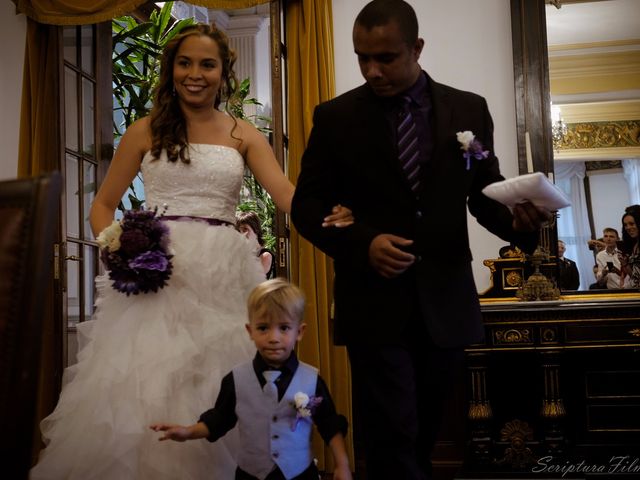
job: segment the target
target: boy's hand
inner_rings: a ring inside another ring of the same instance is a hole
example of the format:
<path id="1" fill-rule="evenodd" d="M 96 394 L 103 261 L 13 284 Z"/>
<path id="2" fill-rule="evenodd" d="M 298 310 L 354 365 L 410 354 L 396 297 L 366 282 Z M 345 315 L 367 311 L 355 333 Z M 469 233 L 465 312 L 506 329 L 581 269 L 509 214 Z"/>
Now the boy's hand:
<path id="1" fill-rule="evenodd" d="M 160 432 L 164 432 L 164 435 L 157 440 L 161 441 L 168 440 L 172 440 L 180 442 L 183 442 L 192 438 L 191 431 L 190 427 L 180 426 L 182 425 L 160 424 L 155 424 L 150 426 L 153 431 Z"/>
<path id="2" fill-rule="evenodd" d="M 352 480 L 352 475 L 350 470 L 348 464 L 346 465 L 336 465 L 336 466 L 333 473 L 333 480 Z"/>

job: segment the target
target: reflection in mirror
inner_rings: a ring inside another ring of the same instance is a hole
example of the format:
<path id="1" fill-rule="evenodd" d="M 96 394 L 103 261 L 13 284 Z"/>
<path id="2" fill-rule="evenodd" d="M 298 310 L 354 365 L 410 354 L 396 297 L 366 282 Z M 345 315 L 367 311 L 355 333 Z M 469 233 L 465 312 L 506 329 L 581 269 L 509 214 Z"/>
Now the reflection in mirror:
<path id="1" fill-rule="evenodd" d="M 567 246 L 563 257 L 574 262 L 579 278 L 579 290 L 587 290 L 591 287 L 601 286 L 615 288 L 614 280 L 601 278 L 608 272 L 607 262 L 615 269 L 620 268 L 614 245 L 610 243 L 600 255 L 594 242 L 591 249 L 588 241 L 611 236 L 604 229 L 613 229 L 622 236 L 622 214 L 628 205 L 640 203 L 640 3 L 636 0 L 567 1 L 555 1 L 545 6 L 549 63 L 549 77 L 555 183 L 571 198 L 572 205 L 560 211 L 558 221 L 558 238 Z M 561 289 L 573 290 L 576 282 L 569 279 L 575 266 L 564 260 L 558 248 Z M 599 268 L 595 269 L 597 255 Z"/>

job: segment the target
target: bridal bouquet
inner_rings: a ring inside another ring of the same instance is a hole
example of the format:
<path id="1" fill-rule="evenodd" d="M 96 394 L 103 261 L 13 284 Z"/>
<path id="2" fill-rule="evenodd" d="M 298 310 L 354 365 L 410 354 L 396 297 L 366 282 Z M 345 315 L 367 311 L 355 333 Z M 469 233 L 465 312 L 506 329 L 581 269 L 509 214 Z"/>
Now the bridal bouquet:
<path id="1" fill-rule="evenodd" d="M 97 240 L 101 250 L 101 259 L 108 269 L 113 288 L 127 295 L 154 292 L 166 285 L 172 271 L 171 255 L 169 253 L 169 230 L 157 214 L 157 210 L 129 210 L 124 213 L 124 217 L 119 221 L 115 221 L 100 233 Z"/>

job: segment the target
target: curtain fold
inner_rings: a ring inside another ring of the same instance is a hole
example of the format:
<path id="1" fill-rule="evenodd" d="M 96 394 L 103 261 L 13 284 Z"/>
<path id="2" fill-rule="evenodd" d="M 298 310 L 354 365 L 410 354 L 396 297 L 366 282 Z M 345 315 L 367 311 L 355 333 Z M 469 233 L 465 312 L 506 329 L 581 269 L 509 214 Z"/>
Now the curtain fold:
<path id="1" fill-rule="evenodd" d="M 270 3 L 270 0 L 188 0 L 188 3 L 195 5 L 202 6 L 210 8 L 219 9 L 241 9 L 256 6 L 261 4 Z"/>
<path id="2" fill-rule="evenodd" d="M 16 7 L 17 11 L 40 23 L 58 25 L 82 25 L 102 22 L 127 14 L 148 1 L 149 0 L 95 0 L 91 1 L 83 0 L 12 0 Z M 227 8 L 239 9 L 246 8 L 269 2 L 269 0 L 191 0 L 187 3 L 206 7 L 222 9 Z"/>
<path id="3" fill-rule="evenodd" d="M 595 280 L 592 268 L 595 263 L 594 255 L 587 248 L 587 242 L 591 239 L 589 234 L 590 228 L 584 183 L 584 179 L 586 175 L 586 167 L 584 162 L 556 162 L 554 169 L 556 185 L 570 198 L 571 205 L 560 210 L 557 224 L 558 234 L 558 239 L 564 241 L 566 246 L 565 257 L 575 261 L 579 272 L 580 282 L 579 290 L 587 290 L 590 284 Z"/>
<path id="4" fill-rule="evenodd" d="M 628 184 L 630 196 L 631 204 L 640 204 L 640 159 L 626 159 L 622 160 L 623 172 L 624 177 Z"/>
<path id="5" fill-rule="evenodd" d="M 332 0 L 297 0 L 286 3 L 286 27 L 288 62 L 288 131 L 289 135 L 288 176 L 294 184 L 300 171 L 300 161 L 311 130 L 313 110 L 316 105 L 335 96 L 335 84 L 333 58 Z M 353 467 L 353 424 L 351 410 L 351 397 L 350 376 L 346 348 L 333 346 L 330 325 L 333 283 L 333 270 L 331 260 L 305 240 L 292 227 L 291 232 L 291 263 L 292 281 L 302 288 L 307 298 L 305 318 L 307 325 L 305 336 L 299 347 L 299 355 L 302 360 L 319 367 L 322 375 L 329 387 L 339 412 L 348 418 L 350 426 L 347 440 L 350 460 Z M 332 458 L 327 448 L 316 434 L 314 438 L 314 452 L 318 452 L 319 468 L 328 471 L 333 471 Z"/>
<path id="6" fill-rule="evenodd" d="M 58 25 L 82 25 L 103 22 L 130 12 L 148 0 L 95 0 L 91 1 L 81 0 L 12 0 L 16 5 L 17 11 L 40 23 Z"/>
<path id="7" fill-rule="evenodd" d="M 57 27 L 41 24 L 28 18 L 23 80 L 18 159 L 18 177 L 33 176 L 58 169 L 60 146 L 59 130 L 51 127 L 59 123 L 59 70 Z"/>

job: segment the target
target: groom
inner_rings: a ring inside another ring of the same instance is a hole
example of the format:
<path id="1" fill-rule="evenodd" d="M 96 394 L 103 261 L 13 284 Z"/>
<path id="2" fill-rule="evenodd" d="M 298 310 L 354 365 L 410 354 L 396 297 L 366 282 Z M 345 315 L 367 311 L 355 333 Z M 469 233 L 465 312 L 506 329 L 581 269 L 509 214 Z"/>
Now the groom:
<path id="1" fill-rule="evenodd" d="M 455 374 L 462 368 L 464 346 L 482 339 L 483 331 L 478 300 L 471 267 L 466 208 L 492 233 L 530 252 L 536 245 L 538 227 L 551 215 L 526 203 L 511 211 L 480 193 L 484 186 L 502 179 L 493 149 L 493 124 L 484 98 L 437 83 L 417 64 L 425 42 L 420 38 L 414 9 L 402 0 L 374 0 L 366 5 L 356 19 L 353 31 L 354 48 L 365 84 L 315 108 L 313 129 L 303 159 L 292 209 L 292 220 L 302 235 L 335 260 L 335 342 L 347 345 L 352 371 L 354 409 L 361 421 L 368 479 L 427 479 L 431 472 L 430 455 L 436 439 L 443 405 Z M 351 208 L 357 223 L 345 229 L 324 229 L 320 227 L 324 213 L 338 202 Z M 465 155 L 455 133 L 469 130 L 477 141 Z M 443 234 L 447 239 L 447 252 L 441 250 Z"/>

